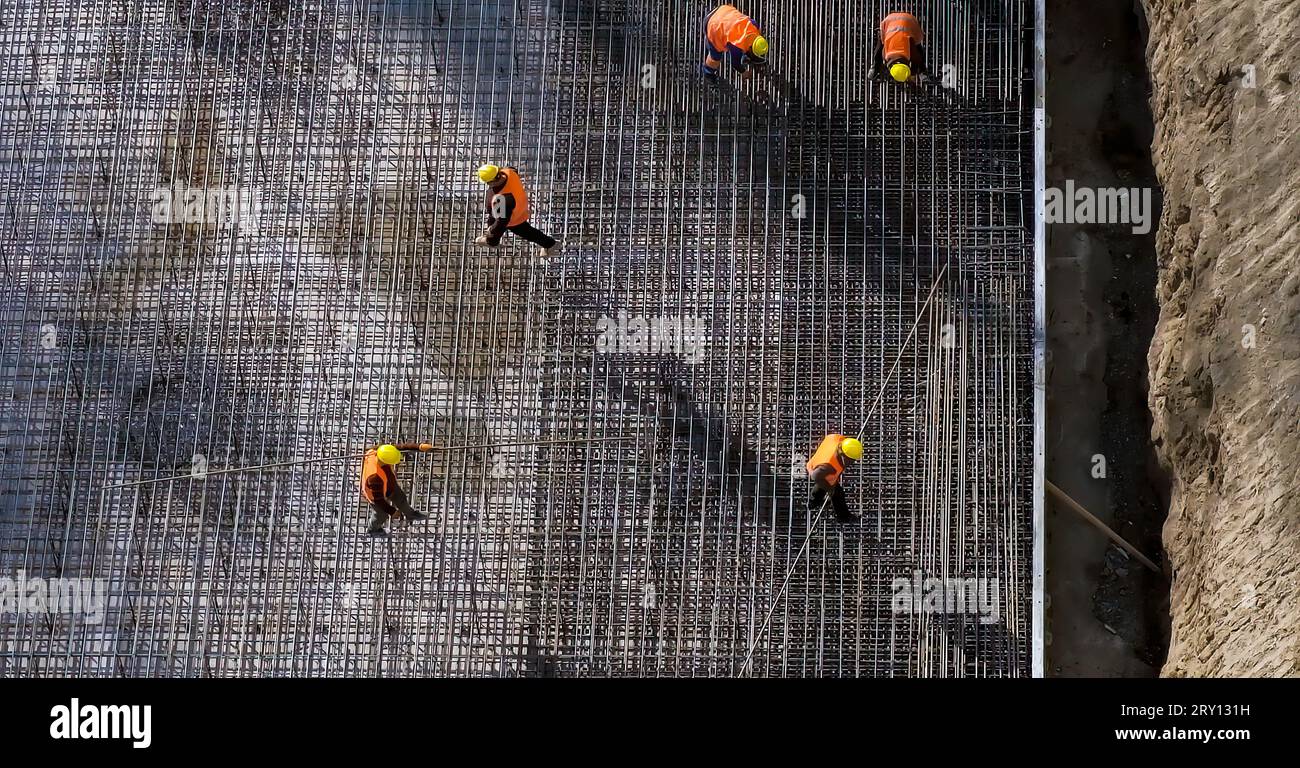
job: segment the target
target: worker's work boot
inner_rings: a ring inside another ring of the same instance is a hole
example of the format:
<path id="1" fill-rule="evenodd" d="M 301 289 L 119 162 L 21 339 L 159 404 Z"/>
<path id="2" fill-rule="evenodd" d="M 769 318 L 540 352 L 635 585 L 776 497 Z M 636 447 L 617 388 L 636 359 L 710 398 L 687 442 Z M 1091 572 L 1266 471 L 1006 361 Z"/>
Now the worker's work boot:
<path id="1" fill-rule="evenodd" d="M 479 245 L 487 245 L 489 244 L 488 240 L 486 236 L 479 236 L 474 240 L 474 244 Z"/>
<path id="2" fill-rule="evenodd" d="M 409 521 L 422 521 L 428 519 L 428 514 L 409 508 L 404 511 L 403 516 Z"/>
<path id="3" fill-rule="evenodd" d="M 539 255 L 544 258 L 548 258 L 557 254 L 561 249 L 561 244 L 557 242 L 557 243 L 549 248 L 539 248 Z"/>
<path id="4" fill-rule="evenodd" d="M 375 537 L 388 536 L 385 526 L 388 521 L 389 517 L 386 513 L 376 510 L 373 514 L 368 527 L 368 535 Z"/>

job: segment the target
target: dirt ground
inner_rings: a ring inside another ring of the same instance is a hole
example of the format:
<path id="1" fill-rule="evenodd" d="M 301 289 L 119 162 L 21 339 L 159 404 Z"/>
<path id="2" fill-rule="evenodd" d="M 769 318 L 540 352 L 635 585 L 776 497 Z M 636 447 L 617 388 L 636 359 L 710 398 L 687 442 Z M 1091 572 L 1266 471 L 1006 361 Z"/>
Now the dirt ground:
<path id="1" fill-rule="evenodd" d="M 1162 674 L 1169 676 L 1300 675 L 1300 469 L 1300 268 L 1300 100 L 1293 84 L 1300 75 L 1300 3 L 1290 0 L 1145 0 L 1152 34 L 1147 53 L 1154 85 L 1155 163 L 1166 194 L 1158 241 L 1160 318 L 1149 356 L 1153 435 L 1172 476 L 1171 506 L 1163 534 L 1172 571 L 1172 641 Z"/>
<path id="2" fill-rule="evenodd" d="M 1057 224 L 1048 225 L 1049 395 L 1047 426 L 1048 478 L 1154 559 L 1161 561 L 1160 532 L 1166 510 L 1165 482 L 1151 447 L 1145 358 L 1157 317 L 1155 233 L 1135 234 L 1130 226 Z M 1142 17 L 1128 0 L 1099 0 L 1095 3 L 1047 0 L 1047 100 L 1049 116 L 1047 186 L 1062 188 L 1069 179 L 1078 187 L 1152 188 L 1159 193 L 1149 153 L 1152 128 L 1144 63 Z M 1049 497 L 1047 514 L 1048 676 L 1154 676 L 1163 662 L 1167 638 L 1167 582 L 1130 559 L 1097 530 Z"/>

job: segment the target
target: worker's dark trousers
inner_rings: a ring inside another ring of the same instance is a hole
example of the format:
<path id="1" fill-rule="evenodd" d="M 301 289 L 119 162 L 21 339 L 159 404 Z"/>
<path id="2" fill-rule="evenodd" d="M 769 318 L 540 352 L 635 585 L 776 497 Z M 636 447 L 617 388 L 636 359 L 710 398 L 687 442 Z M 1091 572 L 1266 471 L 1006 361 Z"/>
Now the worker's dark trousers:
<path id="1" fill-rule="evenodd" d="M 404 492 L 400 487 L 393 487 L 387 497 L 387 501 L 395 508 L 398 513 L 408 520 L 414 519 L 419 513 L 414 510 L 410 503 L 408 498 Z M 387 516 L 385 512 L 372 504 L 372 509 L 379 519 L 380 524 L 387 522 Z"/>
<path id="2" fill-rule="evenodd" d="M 841 486 L 835 484 L 830 492 L 831 500 L 838 522 L 845 523 L 852 522 L 856 519 L 849 511 L 846 498 Z M 828 491 L 814 485 L 809 498 L 809 510 L 815 514 L 821 509 Z"/>
<path id="3" fill-rule="evenodd" d="M 550 248 L 555 246 L 557 241 L 533 226 L 528 221 L 508 228 L 509 231 L 522 238 L 543 248 Z M 487 243 L 491 246 L 496 246 L 500 241 L 501 237 L 492 238 L 489 234 Z"/>
<path id="4" fill-rule="evenodd" d="M 404 491 L 399 487 L 393 487 L 389 494 L 388 500 L 403 516 L 409 519 L 419 514 L 412 507 Z"/>

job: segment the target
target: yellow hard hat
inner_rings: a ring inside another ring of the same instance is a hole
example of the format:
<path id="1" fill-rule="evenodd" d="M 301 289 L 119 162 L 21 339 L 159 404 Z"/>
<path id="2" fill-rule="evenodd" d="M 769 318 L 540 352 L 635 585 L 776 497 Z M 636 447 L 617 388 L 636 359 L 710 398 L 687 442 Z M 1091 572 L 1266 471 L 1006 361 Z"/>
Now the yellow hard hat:
<path id="1" fill-rule="evenodd" d="M 403 460 L 403 455 L 401 451 L 393 445 L 389 444 L 379 446 L 376 453 L 379 460 L 383 463 L 389 465 L 395 465 L 399 463 Z"/>
<path id="2" fill-rule="evenodd" d="M 769 51 L 769 44 L 765 37 L 759 35 L 754 41 L 751 49 L 753 54 L 759 57 L 766 57 Z"/>
<path id="3" fill-rule="evenodd" d="M 863 455 L 863 444 L 858 440 L 854 438 L 847 438 L 841 444 L 840 449 L 846 457 L 856 461 L 861 459 Z"/>
<path id="4" fill-rule="evenodd" d="M 910 67 L 905 63 L 901 62 L 897 62 L 890 67 L 889 71 L 894 80 L 901 83 L 905 82 L 910 78 L 911 72 Z"/>
<path id="5" fill-rule="evenodd" d="M 500 171 L 498 166 L 491 164 L 485 164 L 478 169 L 477 174 L 479 179 L 484 183 L 491 183 L 496 179 Z"/>

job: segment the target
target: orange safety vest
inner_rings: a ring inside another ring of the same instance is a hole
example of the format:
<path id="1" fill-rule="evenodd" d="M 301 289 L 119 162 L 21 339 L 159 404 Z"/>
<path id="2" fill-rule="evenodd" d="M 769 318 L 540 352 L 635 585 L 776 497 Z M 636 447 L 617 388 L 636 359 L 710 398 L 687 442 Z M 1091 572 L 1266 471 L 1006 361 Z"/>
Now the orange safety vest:
<path id="1" fill-rule="evenodd" d="M 911 64 L 913 56 L 913 45 L 924 43 L 924 38 L 919 21 L 911 14 L 903 12 L 889 14 L 882 22 L 880 30 L 883 44 L 883 58 L 887 67 L 901 60 Z"/>
<path id="2" fill-rule="evenodd" d="M 836 485 L 844 469 L 838 453 L 841 444 L 848 438 L 844 435 L 836 434 L 830 434 L 825 437 L 816 451 L 806 464 L 806 468 L 810 476 L 817 467 L 824 465 L 830 465 L 835 471 L 825 479 L 829 485 Z"/>
<path id="3" fill-rule="evenodd" d="M 361 484 L 363 496 L 369 501 L 373 503 L 375 499 L 369 487 L 369 479 L 377 475 L 383 480 L 383 496 L 387 498 L 390 491 L 390 470 L 378 460 L 377 449 L 371 449 L 365 455 L 363 461 Z"/>
<path id="4" fill-rule="evenodd" d="M 745 53 L 749 53 L 756 38 L 760 36 L 760 31 L 751 18 L 742 13 L 734 5 L 721 5 L 710 17 L 706 31 L 707 40 L 713 49 L 725 53 L 729 44 L 738 48 Z"/>
<path id="5" fill-rule="evenodd" d="M 513 195 L 515 203 L 512 213 L 507 225 L 511 227 L 527 222 L 530 216 L 527 194 L 524 189 L 521 179 L 516 171 L 509 169 L 502 169 L 501 173 L 505 176 L 506 182 L 499 194 L 508 194 Z"/>

